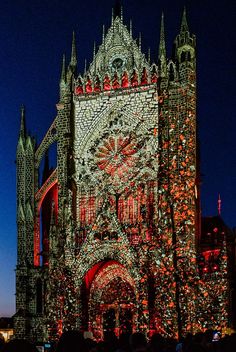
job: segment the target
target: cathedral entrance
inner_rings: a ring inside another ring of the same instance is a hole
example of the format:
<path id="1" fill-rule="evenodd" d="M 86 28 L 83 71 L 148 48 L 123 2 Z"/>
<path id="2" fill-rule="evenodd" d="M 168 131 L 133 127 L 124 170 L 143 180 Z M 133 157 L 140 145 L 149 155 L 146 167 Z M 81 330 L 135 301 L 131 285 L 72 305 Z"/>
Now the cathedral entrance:
<path id="1" fill-rule="evenodd" d="M 105 312 L 102 315 L 102 324 L 103 336 L 107 332 L 114 332 L 118 337 L 121 333 L 126 332 L 131 334 L 133 331 L 133 327 L 135 324 L 133 320 L 133 305 L 131 308 L 131 304 L 117 304 L 107 305 L 105 304 L 101 306 L 101 312 Z"/>
<path id="2" fill-rule="evenodd" d="M 87 273 L 85 279 L 88 283 L 88 277 L 90 277 L 89 284 L 87 288 L 87 302 L 82 302 L 83 306 L 87 307 L 88 311 L 87 315 L 88 319 L 88 330 L 91 331 L 96 339 L 103 339 L 105 334 L 110 332 L 115 333 L 117 337 L 123 332 L 127 332 L 131 333 L 135 330 L 137 317 L 136 301 L 136 293 L 135 284 L 127 269 L 123 267 L 120 263 L 113 261 L 106 261 L 98 264 Z M 91 275 L 93 270 L 93 278 Z"/>

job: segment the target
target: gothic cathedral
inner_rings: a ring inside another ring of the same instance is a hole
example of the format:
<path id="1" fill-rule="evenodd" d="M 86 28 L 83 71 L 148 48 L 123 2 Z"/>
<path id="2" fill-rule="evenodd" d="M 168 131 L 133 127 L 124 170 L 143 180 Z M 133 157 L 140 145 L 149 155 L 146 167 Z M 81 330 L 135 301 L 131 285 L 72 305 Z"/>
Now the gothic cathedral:
<path id="1" fill-rule="evenodd" d="M 17 205 L 18 255 L 16 273 L 16 313 L 14 319 L 16 336 L 41 341 L 56 339 L 64 329 L 76 328 L 92 332 L 95 339 L 102 339 L 106 331 L 113 331 L 117 336 L 123 332 L 143 331 L 149 336 L 155 332 L 168 336 L 179 336 L 212 326 L 226 326 L 228 318 L 227 305 L 227 258 L 224 244 L 218 259 L 219 270 L 211 275 L 200 271 L 197 261 L 200 227 L 199 172 L 196 131 L 196 37 L 190 33 L 184 9 L 179 33 L 175 39 L 172 59 L 167 59 L 166 53 L 163 15 L 161 22 L 158 62 L 152 64 L 141 51 L 141 43 L 132 38 L 132 26 L 128 29 L 123 22 L 122 12 L 112 16 L 111 28 L 103 31 L 102 44 L 94 51 L 93 60 L 83 74 L 77 74 L 77 63 L 75 39 L 73 34 L 71 58 L 68 65 L 63 61 L 60 83 L 60 97 L 57 107 L 57 115 L 39 146 L 25 129 L 25 114 L 22 108 L 20 133 L 17 148 Z M 47 152 L 53 143 L 57 148 L 57 166 L 52 170 L 48 167 Z M 39 178 L 40 163 L 46 159 L 43 178 Z"/>

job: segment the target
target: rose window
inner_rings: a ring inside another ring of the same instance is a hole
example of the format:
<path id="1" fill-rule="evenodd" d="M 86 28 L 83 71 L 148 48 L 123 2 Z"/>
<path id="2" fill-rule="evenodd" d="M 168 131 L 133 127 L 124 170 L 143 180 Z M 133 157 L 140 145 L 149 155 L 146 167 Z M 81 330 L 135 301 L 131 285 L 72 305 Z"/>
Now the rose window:
<path id="1" fill-rule="evenodd" d="M 113 176 L 117 175 L 120 177 L 125 173 L 129 171 L 129 169 L 133 167 L 136 161 L 135 153 L 137 152 L 135 144 L 132 142 L 130 137 L 118 136 L 111 136 L 105 141 L 103 145 L 98 148 L 98 152 L 96 154 L 97 160 L 97 164 L 100 169 Z"/>

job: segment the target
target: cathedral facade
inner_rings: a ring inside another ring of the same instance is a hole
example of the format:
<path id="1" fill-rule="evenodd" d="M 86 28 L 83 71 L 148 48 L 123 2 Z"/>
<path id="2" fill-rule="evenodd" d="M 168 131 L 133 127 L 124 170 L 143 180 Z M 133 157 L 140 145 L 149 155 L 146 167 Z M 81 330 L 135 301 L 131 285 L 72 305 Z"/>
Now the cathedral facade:
<path id="1" fill-rule="evenodd" d="M 141 43 L 133 39 L 132 30 L 123 23 L 122 13 L 112 16 L 112 23 L 107 32 L 103 31 L 102 43 L 94 53 L 92 62 L 82 75 L 77 75 L 77 63 L 75 39 L 73 34 L 71 58 L 68 65 L 63 61 L 60 83 L 60 97 L 57 107 L 57 115 L 39 146 L 26 131 L 24 109 L 22 109 L 20 133 L 17 148 L 17 203 L 18 255 L 16 273 L 16 296 L 15 333 L 17 337 L 27 337 L 37 341 L 56 339 L 64 329 L 78 328 L 84 331 L 91 331 L 96 339 L 102 339 L 105 331 L 114 331 L 118 336 L 121 332 L 145 331 L 149 336 L 156 331 L 165 336 L 178 336 L 210 327 L 228 326 L 227 256 L 224 240 L 217 257 L 217 269 L 210 273 L 199 268 L 197 257 L 199 253 L 200 223 L 199 176 L 196 117 L 196 39 L 190 32 L 184 10 L 179 33 L 175 39 L 172 59 L 167 59 L 165 41 L 163 15 L 161 22 L 158 62 L 152 64 L 141 51 Z M 47 151 L 53 143 L 57 148 L 57 166 L 51 171 L 47 164 Z M 46 155 L 43 179 L 39 179 L 40 163 Z"/>

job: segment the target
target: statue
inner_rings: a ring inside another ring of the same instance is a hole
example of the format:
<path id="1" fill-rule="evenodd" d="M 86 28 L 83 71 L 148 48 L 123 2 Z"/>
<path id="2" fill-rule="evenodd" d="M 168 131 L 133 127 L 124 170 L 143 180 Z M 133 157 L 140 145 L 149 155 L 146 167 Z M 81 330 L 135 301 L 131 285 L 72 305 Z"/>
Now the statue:
<path id="1" fill-rule="evenodd" d="M 100 92 L 101 90 L 100 80 L 98 76 L 96 76 L 94 88 L 94 92 Z"/>
<path id="2" fill-rule="evenodd" d="M 75 94 L 78 95 L 83 94 L 83 86 L 81 78 L 78 79 L 78 84 L 75 88 Z"/>
<path id="3" fill-rule="evenodd" d="M 138 86 L 138 76 L 136 71 L 134 69 L 132 75 L 131 79 L 131 83 L 132 87 L 134 87 Z"/>
<path id="4" fill-rule="evenodd" d="M 87 81 L 85 87 L 86 93 L 91 93 L 92 91 L 92 83 L 90 78 L 89 77 L 88 75 L 87 77 Z"/>
<path id="5" fill-rule="evenodd" d="M 148 84 L 148 77 L 146 68 L 144 66 L 141 79 L 141 85 L 145 85 Z"/>
<path id="6" fill-rule="evenodd" d="M 125 72 L 127 71 L 123 72 L 122 79 L 122 87 L 126 88 L 129 87 L 129 81 L 127 72 Z"/>
<path id="7" fill-rule="evenodd" d="M 106 90 L 110 90 L 111 88 L 110 82 L 110 78 L 109 78 L 108 74 L 106 74 L 103 81 L 103 89 Z"/>
<path id="8" fill-rule="evenodd" d="M 158 77 L 157 72 L 155 67 L 153 67 L 151 78 L 151 83 L 157 83 L 158 79 Z"/>
<path id="9" fill-rule="evenodd" d="M 112 84 L 112 88 L 115 89 L 121 88 L 120 87 L 120 83 L 119 82 L 117 73 L 115 72 Z"/>

